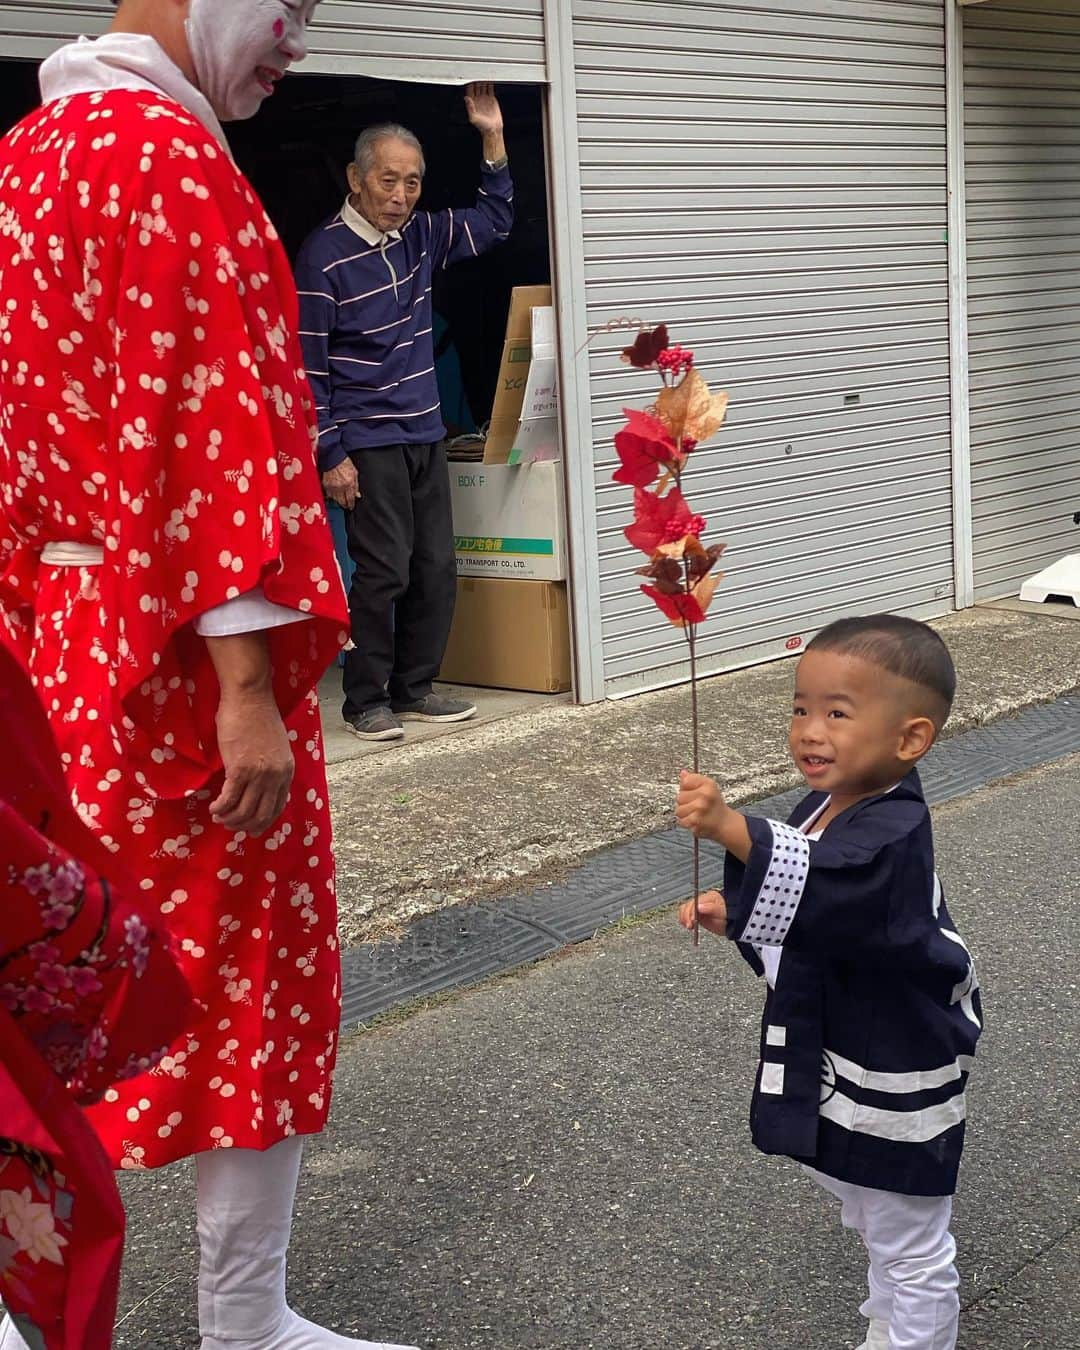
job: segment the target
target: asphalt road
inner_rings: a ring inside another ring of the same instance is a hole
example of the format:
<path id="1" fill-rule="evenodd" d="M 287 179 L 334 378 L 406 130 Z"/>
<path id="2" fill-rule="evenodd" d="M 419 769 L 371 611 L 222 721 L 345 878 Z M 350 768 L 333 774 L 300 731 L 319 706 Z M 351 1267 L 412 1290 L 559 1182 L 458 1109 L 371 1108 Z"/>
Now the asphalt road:
<path id="1" fill-rule="evenodd" d="M 295 1307 L 342 1333 L 411 1341 L 431 1350 L 841 1350 L 861 1340 L 862 1259 L 856 1240 L 840 1232 L 836 1207 L 790 1164 L 755 1153 L 745 1126 L 762 994 L 727 944 L 707 938 L 696 953 L 669 913 L 598 937 L 562 957 L 384 1023 L 351 1039 L 344 1048 L 331 1131 L 310 1146 L 296 1223 L 290 1284 Z M 955 1219 L 963 1284 L 962 1350 L 1074 1350 L 1080 1343 L 1078 1196 L 1078 931 L 1080 924 L 1080 756 L 985 789 L 936 813 L 939 866 L 952 912 L 976 956 L 988 1021 L 971 1085 L 969 1144 Z M 131 1229 L 117 1349 L 193 1350 L 195 1257 L 190 1168 L 124 1179 Z"/>

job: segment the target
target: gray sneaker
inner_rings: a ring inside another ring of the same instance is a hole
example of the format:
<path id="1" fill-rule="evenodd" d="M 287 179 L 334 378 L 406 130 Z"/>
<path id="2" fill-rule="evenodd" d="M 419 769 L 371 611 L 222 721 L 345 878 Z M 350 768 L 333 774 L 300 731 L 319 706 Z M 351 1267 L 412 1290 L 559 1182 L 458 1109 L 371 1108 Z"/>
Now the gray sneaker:
<path id="1" fill-rule="evenodd" d="M 467 720 L 475 716 L 477 710 L 475 705 L 462 700 L 456 700 L 432 693 L 423 699 L 411 704 L 393 704 L 393 713 L 403 720 L 414 720 L 437 723 L 449 723 Z"/>
<path id="2" fill-rule="evenodd" d="M 360 739 L 370 741 L 384 741 L 399 740 L 404 737 L 404 729 L 400 720 L 390 709 L 382 705 L 364 712 L 352 720 L 345 719 L 345 729 Z"/>

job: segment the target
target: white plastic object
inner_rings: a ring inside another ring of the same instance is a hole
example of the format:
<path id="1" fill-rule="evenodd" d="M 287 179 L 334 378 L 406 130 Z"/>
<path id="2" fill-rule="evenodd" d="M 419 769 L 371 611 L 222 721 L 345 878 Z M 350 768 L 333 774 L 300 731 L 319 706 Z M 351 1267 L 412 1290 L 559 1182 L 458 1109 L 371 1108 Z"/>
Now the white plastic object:
<path id="1" fill-rule="evenodd" d="M 1041 571 L 1023 584 L 1020 591 L 1020 600 L 1041 603 L 1051 598 L 1065 597 L 1080 608 L 1080 554 L 1068 555 Z"/>

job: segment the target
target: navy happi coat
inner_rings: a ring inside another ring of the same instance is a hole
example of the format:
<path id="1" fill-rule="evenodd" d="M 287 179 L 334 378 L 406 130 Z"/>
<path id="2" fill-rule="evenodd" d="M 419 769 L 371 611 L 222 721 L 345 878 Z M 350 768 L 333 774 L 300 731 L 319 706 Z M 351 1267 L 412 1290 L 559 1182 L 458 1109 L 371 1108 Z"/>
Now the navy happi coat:
<path id="1" fill-rule="evenodd" d="M 799 827 L 822 811 L 827 795 L 812 791 L 795 809 L 788 824 L 748 816 L 753 849 L 745 865 L 729 853 L 725 867 L 727 932 L 759 975 L 764 971 L 756 946 L 783 946 L 783 956 L 763 1014 L 759 1068 L 751 1108 L 752 1137 L 762 1152 L 788 1155 L 838 1180 L 904 1194 L 934 1196 L 954 1193 L 965 1132 L 965 1087 L 982 1021 L 979 988 L 970 954 L 949 916 L 935 870 L 931 824 L 918 775 L 914 770 L 892 791 L 859 802 L 832 821 L 820 841 L 811 841 Z"/>

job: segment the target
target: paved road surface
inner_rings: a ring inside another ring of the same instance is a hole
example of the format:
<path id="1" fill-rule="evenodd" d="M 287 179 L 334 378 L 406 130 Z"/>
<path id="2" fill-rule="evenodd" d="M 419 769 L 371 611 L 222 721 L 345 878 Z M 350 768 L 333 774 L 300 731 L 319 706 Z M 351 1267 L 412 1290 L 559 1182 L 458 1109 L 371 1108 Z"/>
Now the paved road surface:
<path id="1" fill-rule="evenodd" d="M 297 1222 L 291 1285 L 295 1305 L 343 1332 L 412 1340 L 430 1350 L 838 1350 L 859 1343 L 862 1261 L 855 1240 L 840 1232 L 834 1206 L 789 1164 L 755 1154 L 745 1126 L 761 995 L 727 945 L 708 938 L 696 954 L 669 914 L 602 936 L 560 958 L 354 1036 L 344 1050 L 332 1131 L 311 1147 Z M 1080 916 L 1080 757 L 984 790 L 937 812 L 938 855 L 951 910 L 976 954 L 989 1019 L 970 1094 L 972 1125 L 956 1218 L 965 1305 L 961 1350 L 1073 1350 L 1080 1345 L 1077 954 Z M 124 1182 L 130 1213 L 129 1261 L 117 1350 L 195 1348 L 191 1172 L 182 1167 Z"/>

